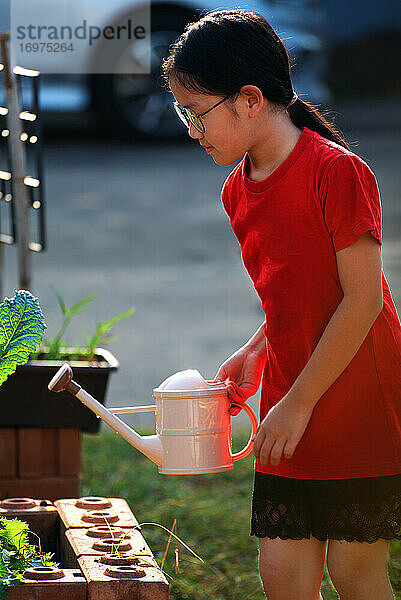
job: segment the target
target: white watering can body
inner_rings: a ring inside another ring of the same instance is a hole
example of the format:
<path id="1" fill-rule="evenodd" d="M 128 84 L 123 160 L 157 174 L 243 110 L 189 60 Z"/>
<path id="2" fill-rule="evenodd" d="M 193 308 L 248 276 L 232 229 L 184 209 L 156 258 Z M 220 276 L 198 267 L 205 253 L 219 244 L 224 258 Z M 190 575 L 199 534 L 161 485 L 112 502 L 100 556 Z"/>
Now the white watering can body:
<path id="1" fill-rule="evenodd" d="M 188 370 L 179 372 L 165 380 L 159 387 L 153 390 L 155 405 L 110 409 L 106 408 L 71 379 L 73 370 L 66 363 L 54 376 L 48 387 L 56 391 L 67 389 L 132 445 L 158 465 L 161 474 L 197 474 L 216 473 L 233 469 L 234 462 L 246 457 L 251 453 L 253 446 L 251 439 L 255 433 L 258 425 L 257 417 L 249 406 L 241 403 L 250 418 L 252 425 L 252 432 L 248 442 L 243 450 L 233 454 L 231 446 L 231 417 L 229 413 L 230 401 L 227 395 L 226 383 L 206 381 L 196 370 Z M 155 412 L 156 422 L 156 435 L 141 436 L 116 416 L 117 414 L 143 412 Z"/>

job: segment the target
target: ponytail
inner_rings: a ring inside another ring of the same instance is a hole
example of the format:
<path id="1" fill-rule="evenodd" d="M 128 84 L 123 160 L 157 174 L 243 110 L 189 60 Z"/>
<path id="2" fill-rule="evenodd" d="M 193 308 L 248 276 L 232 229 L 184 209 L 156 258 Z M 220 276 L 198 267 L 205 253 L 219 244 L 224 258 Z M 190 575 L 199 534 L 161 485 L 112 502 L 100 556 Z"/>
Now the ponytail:
<path id="1" fill-rule="evenodd" d="M 322 115 L 316 106 L 295 97 L 291 80 L 291 67 L 289 55 L 282 41 L 264 17 L 257 13 L 240 9 L 215 11 L 207 14 L 198 21 L 188 24 L 184 31 L 172 47 L 169 56 L 163 60 L 162 75 L 168 88 L 170 80 L 174 79 L 185 88 L 196 93 L 212 94 L 224 97 L 234 97 L 244 84 L 251 84 L 257 86 L 269 101 L 287 110 L 292 122 L 299 128 L 306 127 L 349 150 L 342 134 L 328 121 Z"/>
<path id="2" fill-rule="evenodd" d="M 306 127 L 311 130 L 316 132 L 320 135 L 340 145 L 349 150 L 350 148 L 343 136 L 336 128 L 335 126 L 328 121 L 326 119 L 319 111 L 317 106 L 297 98 L 295 102 L 290 106 L 286 108 L 288 112 L 291 120 L 294 125 L 299 128 Z"/>

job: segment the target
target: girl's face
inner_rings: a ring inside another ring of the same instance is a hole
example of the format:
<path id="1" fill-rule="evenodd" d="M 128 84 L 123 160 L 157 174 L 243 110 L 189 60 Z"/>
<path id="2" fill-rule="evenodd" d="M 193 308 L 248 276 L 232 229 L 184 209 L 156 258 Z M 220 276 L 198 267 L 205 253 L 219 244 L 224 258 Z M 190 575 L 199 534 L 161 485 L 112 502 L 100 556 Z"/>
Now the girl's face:
<path id="1" fill-rule="evenodd" d="M 189 136 L 200 144 L 219 166 L 229 166 L 241 158 L 248 150 L 252 132 L 251 122 L 245 104 L 244 94 L 240 93 L 233 105 L 231 99 L 226 100 L 205 115 L 202 119 L 205 129 L 204 133 L 200 133 L 191 123 L 188 132 Z M 222 98 L 218 96 L 192 93 L 171 80 L 170 86 L 175 99 L 181 106 L 190 108 L 198 114 L 202 114 L 219 102 Z M 229 106 L 236 108 L 236 114 Z"/>

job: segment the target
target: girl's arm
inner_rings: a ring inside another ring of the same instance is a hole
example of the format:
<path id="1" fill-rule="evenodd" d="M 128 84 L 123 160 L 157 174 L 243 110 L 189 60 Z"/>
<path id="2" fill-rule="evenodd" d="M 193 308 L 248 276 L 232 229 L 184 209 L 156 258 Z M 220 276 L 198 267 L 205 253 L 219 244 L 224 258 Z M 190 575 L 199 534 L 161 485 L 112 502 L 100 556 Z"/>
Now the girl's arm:
<path id="1" fill-rule="evenodd" d="M 312 409 L 321 397 L 345 369 L 357 352 L 370 329 L 382 309 L 383 303 L 381 273 L 381 256 L 379 243 L 368 232 L 359 237 L 357 242 L 336 253 L 339 276 L 344 296 L 330 320 L 306 365 L 295 381 L 289 393 L 295 396 L 303 406 Z"/>
<path id="2" fill-rule="evenodd" d="M 264 332 L 265 320 L 259 328 L 249 340 L 249 341 L 245 344 L 256 352 L 262 355 L 266 355 L 266 338 Z"/>
<path id="3" fill-rule="evenodd" d="M 259 426 L 254 438 L 254 454 L 264 466 L 270 463 L 275 466 L 280 464 L 282 453 L 287 460 L 291 458 L 310 420 L 314 407 L 320 398 L 341 374 L 355 355 L 382 308 L 381 263 L 380 246 L 369 233 L 364 233 L 354 244 L 337 252 L 336 256 L 340 280 L 344 296 L 326 327 L 307 363 L 288 392 L 268 413 Z"/>
<path id="4" fill-rule="evenodd" d="M 221 365 L 215 377 L 215 381 L 228 381 L 227 388 L 228 398 L 232 401 L 240 400 L 245 401 L 257 392 L 262 376 L 267 354 L 266 347 L 266 339 L 264 333 L 264 329 L 265 323 L 263 323 L 250 339 Z M 237 406 L 231 405 L 230 413 L 235 416 L 242 409 Z"/>

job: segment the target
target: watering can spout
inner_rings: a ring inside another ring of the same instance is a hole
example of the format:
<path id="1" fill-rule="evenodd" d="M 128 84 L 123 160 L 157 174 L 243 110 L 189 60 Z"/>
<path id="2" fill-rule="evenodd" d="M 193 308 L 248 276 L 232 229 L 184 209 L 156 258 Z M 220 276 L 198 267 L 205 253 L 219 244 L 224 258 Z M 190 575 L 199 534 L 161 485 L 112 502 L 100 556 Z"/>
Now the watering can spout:
<path id="1" fill-rule="evenodd" d="M 141 436 L 133 430 L 129 428 L 132 434 L 135 434 L 139 439 L 139 441 L 136 437 L 134 441 L 127 440 L 135 447 L 151 460 L 158 466 L 162 466 L 163 452 L 163 448 L 159 436 L 155 435 Z"/>
<path id="2" fill-rule="evenodd" d="M 133 446 L 140 451 L 157 465 L 161 467 L 164 452 L 159 436 L 155 435 L 141 436 L 84 390 L 72 379 L 72 370 L 69 364 L 65 363 L 57 372 L 50 382 L 48 388 L 53 391 L 58 392 L 66 390 L 76 397 L 120 435 Z M 132 410 L 129 412 L 136 412 Z"/>

